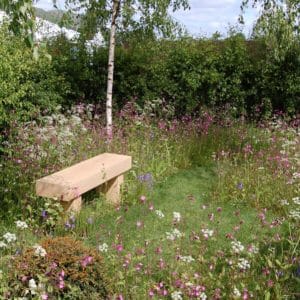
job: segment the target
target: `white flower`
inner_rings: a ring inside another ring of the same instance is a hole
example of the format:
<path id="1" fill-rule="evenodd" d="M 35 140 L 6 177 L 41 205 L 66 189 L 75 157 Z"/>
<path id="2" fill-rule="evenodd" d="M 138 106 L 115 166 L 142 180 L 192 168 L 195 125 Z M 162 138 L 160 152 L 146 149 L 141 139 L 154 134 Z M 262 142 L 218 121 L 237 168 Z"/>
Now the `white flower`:
<path id="1" fill-rule="evenodd" d="M 214 232 L 215 231 L 207 229 L 203 229 L 200 231 L 204 234 L 203 235 L 206 239 L 212 236 Z"/>
<path id="2" fill-rule="evenodd" d="M 237 261 L 239 261 L 237 265 L 239 269 L 244 270 L 244 271 L 250 268 L 250 264 L 249 261 L 243 258 L 239 258 L 239 260 Z"/>
<path id="3" fill-rule="evenodd" d="M 190 263 L 194 261 L 194 258 L 191 256 L 179 256 L 179 259 L 183 261 L 183 262 Z"/>
<path id="4" fill-rule="evenodd" d="M 242 252 L 244 250 L 244 246 L 240 243 L 242 242 L 235 240 L 237 241 L 232 241 L 231 243 L 232 247 L 232 251 L 237 254 Z"/>
<path id="5" fill-rule="evenodd" d="M 77 125 L 81 124 L 81 120 L 82 121 L 80 117 L 75 115 L 72 115 L 70 120 L 73 125 L 73 122 L 76 126 Z"/>
<path id="6" fill-rule="evenodd" d="M 0 241 L 0 248 L 6 248 L 7 246 L 7 244 L 2 241 Z"/>
<path id="7" fill-rule="evenodd" d="M 101 252 L 107 252 L 108 250 L 108 245 L 105 243 L 101 244 L 103 245 L 99 245 L 98 250 Z"/>
<path id="8" fill-rule="evenodd" d="M 8 243 L 15 242 L 17 240 L 16 235 L 9 232 L 7 232 L 7 233 L 3 235 L 3 237 L 7 242 Z"/>
<path id="9" fill-rule="evenodd" d="M 28 228 L 28 224 L 27 226 L 26 222 L 18 220 L 19 221 L 14 222 L 16 223 L 16 227 L 21 229 L 25 229 Z"/>
<path id="10" fill-rule="evenodd" d="M 36 294 L 37 287 L 36 283 L 34 279 L 30 279 L 29 282 L 29 288 L 31 292 L 31 294 L 34 294 L 32 295 Z"/>
<path id="11" fill-rule="evenodd" d="M 34 252 L 36 256 L 45 257 L 47 253 L 45 249 L 41 246 L 40 245 L 36 245 L 33 247 L 35 250 L 35 252 Z"/>
<path id="12" fill-rule="evenodd" d="M 181 214 L 178 212 L 173 212 L 173 220 L 174 222 L 179 223 L 181 220 Z"/>
<path id="13" fill-rule="evenodd" d="M 300 179 L 300 172 L 296 172 L 294 173 L 293 174 L 293 179 Z"/>
<path id="14" fill-rule="evenodd" d="M 171 295 L 172 300 L 182 300 L 182 292 L 178 291 L 174 291 Z"/>
<path id="15" fill-rule="evenodd" d="M 161 210 L 155 210 L 156 215 L 160 218 L 164 218 L 165 216 Z"/>
<path id="16" fill-rule="evenodd" d="M 206 300 L 207 298 L 206 294 L 203 292 L 200 294 L 200 299 L 202 300 Z"/>
<path id="17" fill-rule="evenodd" d="M 289 213 L 290 218 L 297 220 L 300 220 L 300 209 L 295 209 L 297 210 L 291 210 Z"/>
<path id="18" fill-rule="evenodd" d="M 296 197 L 292 198 L 292 200 L 296 205 L 300 205 L 300 197 Z"/>
<path id="19" fill-rule="evenodd" d="M 183 236 L 183 235 L 179 230 L 175 228 L 172 232 L 166 232 L 167 239 L 170 240 L 174 241 L 177 238 L 179 238 Z"/>
<path id="20" fill-rule="evenodd" d="M 241 297 L 241 293 L 235 286 L 233 292 L 234 297 L 237 297 L 235 298 Z"/>
<path id="21" fill-rule="evenodd" d="M 290 210 L 289 214 L 290 218 L 297 220 L 300 220 L 300 209 L 296 209 L 294 210 Z"/>
<path id="22" fill-rule="evenodd" d="M 280 199 L 280 203 L 282 206 L 286 206 L 290 204 L 289 203 L 286 199 L 282 199 L 281 201 Z"/>

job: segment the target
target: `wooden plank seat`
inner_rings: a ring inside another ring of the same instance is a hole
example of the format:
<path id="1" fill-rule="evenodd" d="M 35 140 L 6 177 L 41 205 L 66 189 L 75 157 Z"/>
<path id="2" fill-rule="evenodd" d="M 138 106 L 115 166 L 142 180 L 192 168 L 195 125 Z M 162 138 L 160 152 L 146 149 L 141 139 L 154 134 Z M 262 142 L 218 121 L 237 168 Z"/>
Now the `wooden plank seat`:
<path id="1" fill-rule="evenodd" d="M 78 211 L 81 209 L 82 201 L 82 195 L 86 192 L 96 188 L 101 192 L 105 194 L 107 200 L 113 204 L 118 204 L 120 201 L 120 186 L 123 182 L 123 174 L 130 169 L 131 169 L 132 161 L 130 156 L 108 153 L 104 153 L 84 161 L 67 168 L 48 176 L 42 178 L 36 181 L 36 194 L 39 196 L 50 198 L 61 201 L 61 203 L 66 211 Z"/>

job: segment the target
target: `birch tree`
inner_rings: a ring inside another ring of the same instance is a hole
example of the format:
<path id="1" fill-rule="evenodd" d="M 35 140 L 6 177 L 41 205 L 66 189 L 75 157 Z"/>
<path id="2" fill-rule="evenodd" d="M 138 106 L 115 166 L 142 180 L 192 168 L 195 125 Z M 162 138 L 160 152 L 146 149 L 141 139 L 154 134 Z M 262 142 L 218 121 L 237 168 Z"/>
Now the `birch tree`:
<path id="1" fill-rule="evenodd" d="M 264 37 L 268 47 L 276 60 L 280 60 L 284 59 L 286 53 L 290 49 L 297 43 L 299 46 L 300 36 L 300 0 L 243 0 L 241 7 L 241 15 L 240 20 L 243 24 L 243 15 L 248 6 L 260 8 L 260 14 L 255 24 L 253 32 L 254 37 Z"/>
<path id="2" fill-rule="evenodd" d="M 116 23 L 120 8 L 120 0 L 113 0 L 112 18 L 111 22 L 110 35 L 109 47 L 108 66 L 107 90 L 106 103 L 106 116 L 107 136 L 112 139 L 112 132 L 113 134 L 112 125 L 113 127 L 112 118 L 112 97 L 113 89 L 114 67 L 115 48 L 116 38 Z"/>
<path id="3" fill-rule="evenodd" d="M 181 8 L 185 9 L 189 8 L 188 0 L 91 0 L 87 1 L 83 0 L 67 0 L 67 4 L 74 9 L 84 10 L 85 13 L 83 21 L 85 30 L 95 32 L 99 29 L 104 35 L 107 30 L 107 25 L 110 25 L 108 29 L 109 35 L 109 47 L 108 70 L 107 84 L 106 107 L 106 125 L 108 138 L 112 138 L 113 133 L 112 106 L 114 71 L 114 65 L 116 38 L 117 32 L 125 32 L 129 31 L 140 30 L 146 34 L 152 35 L 169 36 L 172 34 L 172 30 L 176 28 L 178 24 L 172 19 L 169 13 L 171 11 L 175 11 Z"/>

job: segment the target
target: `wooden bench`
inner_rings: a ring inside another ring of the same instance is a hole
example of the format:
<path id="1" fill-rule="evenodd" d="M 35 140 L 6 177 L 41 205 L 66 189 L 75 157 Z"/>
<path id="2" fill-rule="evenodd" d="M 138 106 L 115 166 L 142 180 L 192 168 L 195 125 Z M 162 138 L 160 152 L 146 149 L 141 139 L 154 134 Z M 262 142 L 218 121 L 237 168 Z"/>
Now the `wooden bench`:
<path id="1" fill-rule="evenodd" d="M 36 193 L 37 195 L 61 201 L 61 203 L 66 211 L 80 211 L 82 203 L 82 199 L 81 196 L 86 192 L 96 188 L 101 192 L 105 194 L 107 200 L 113 204 L 118 204 L 120 201 L 120 186 L 123 182 L 123 174 L 131 168 L 132 162 L 131 157 L 123 155 L 107 153 L 104 153 L 97 156 L 74 165 L 48 176 L 42 178 L 36 181 Z"/>

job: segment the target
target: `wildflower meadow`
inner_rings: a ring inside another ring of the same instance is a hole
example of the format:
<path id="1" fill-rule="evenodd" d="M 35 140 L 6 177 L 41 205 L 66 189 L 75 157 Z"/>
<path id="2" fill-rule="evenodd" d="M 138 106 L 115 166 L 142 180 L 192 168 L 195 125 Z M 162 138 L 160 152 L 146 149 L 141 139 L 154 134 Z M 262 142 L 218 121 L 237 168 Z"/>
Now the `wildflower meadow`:
<path id="1" fill-rule="evenodd" d="M 300 0 L 209 0 L 0 0 L 0 300 L 300 300 Z M 187 27 L 180 20 L 186 13 L 188 17 Z"/>
<path id="2" fill-rule="evenodd" d="M 133 104 L 128 104 L 126 109 L 120 111 L 119 120 L 114 129 L 115 137 L 111 143 L 106 142 L 105 129 L 99 122 L 99 117 L 92 105 L 76 105 L 66 114 L 56 114 L 14 128 L 6 143 L 9 155 L 1 167 L 5 172 L 1 192 L 6 208 L 2 215 L 0 248 L 1 254 L 1 291 L 3 299 L 122 299 L 297 299 L 299 295 L 300 258 L 299 254 L 300 228 L 299 152 L 300 138 L 297 119 L 286 120 L 279 116 L 256 125 L 233 118 L 227 125 L 221 124 L 217 112 L 203 111 L 199 118 L 184 117 L 180 119 L 167 120 L 152 118 L 136 112 Z M 133 168 L 126 174 L 120 206 L 112 206 L 93 191 L 84 196 L 84 207 L 79 214 L 64 215 L 59 203 L 34 196 L 34 180 L 102 152 L 129 154 L 133 157 Z"/>

